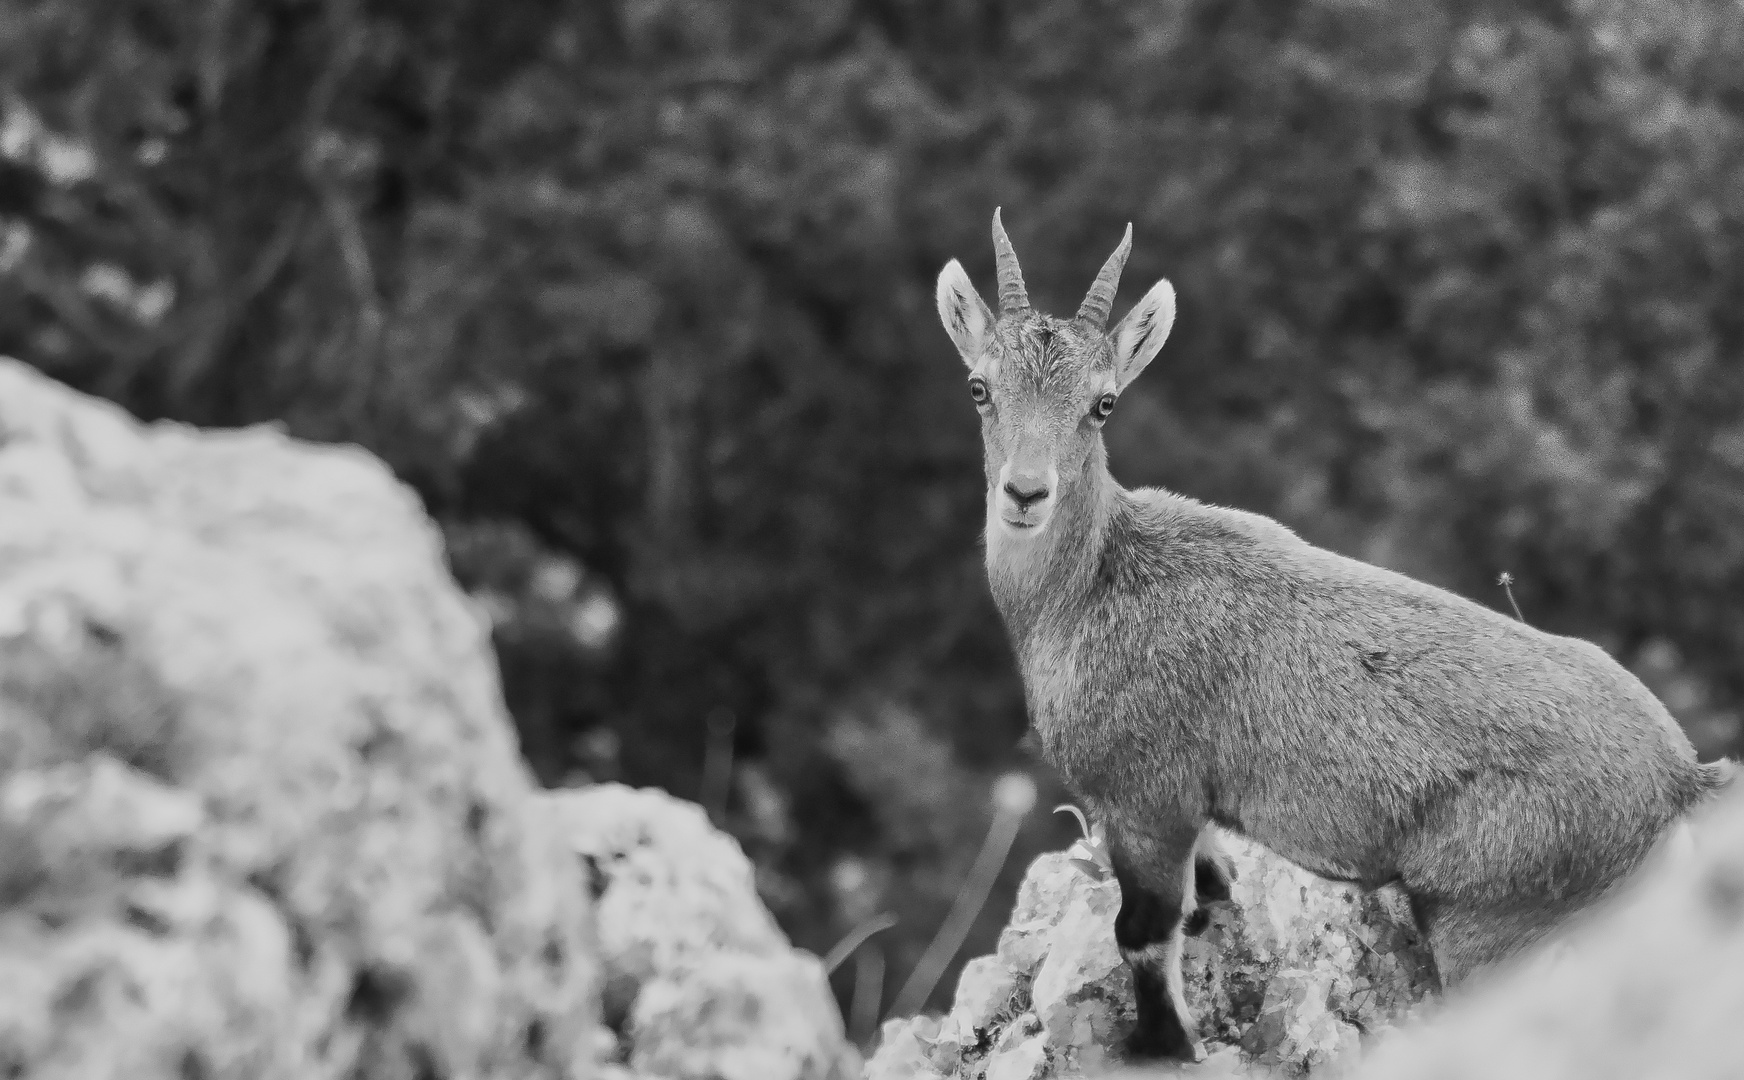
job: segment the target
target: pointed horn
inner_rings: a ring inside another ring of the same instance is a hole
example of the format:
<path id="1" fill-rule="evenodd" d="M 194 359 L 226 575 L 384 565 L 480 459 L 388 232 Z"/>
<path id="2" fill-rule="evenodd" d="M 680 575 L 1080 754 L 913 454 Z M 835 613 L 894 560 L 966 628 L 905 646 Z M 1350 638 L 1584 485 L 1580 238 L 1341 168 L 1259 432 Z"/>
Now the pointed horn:
<path id="1" fill-rule="evenodd" d="M 1132 227 L 1129 222 L 1120 244 L 1106 262 L 1078 310 L 1077 319 L 1089 325 L 1099 332 L 1105 329 L 1115 296 L 1122 271 L 1131 249 Z"/>
<path id="2" fill-rule="evenodd" d="M 996 208 L 993 218 L 992 233 L 996 256 L 1000 314 L 1025 312 L 1030 306 L 1015 252 L 1001 222 L 1000 210 Z"/>

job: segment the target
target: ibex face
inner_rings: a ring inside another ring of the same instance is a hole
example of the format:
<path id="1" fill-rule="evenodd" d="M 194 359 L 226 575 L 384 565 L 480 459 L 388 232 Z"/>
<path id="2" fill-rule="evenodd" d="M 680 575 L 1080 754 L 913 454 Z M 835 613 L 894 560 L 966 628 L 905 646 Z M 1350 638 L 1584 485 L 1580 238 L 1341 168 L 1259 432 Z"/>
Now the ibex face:
<path id="1" fill-rule="evenodd" d="M 941 320 L 969 370 L 969 393 L 982 417 L 990 541 L 995 528 L 1010 537 L 1044 532 L 1056 508 L 1100 458 L 1100 431 L 1122 390 L 1160 350 L 1174 319 L 1174 291 L 1166 280 L 1158 282 L 1112 332 L 1104 330 L 1122 269 L 1130 250 L 1131 228 L 1101 272 L 1073 319 L 1058 319 L 1030 309 L 1016 257 L 996 211 L 992 222 L 1001 303 L 997 317 L 988 309 L 956 260 L 949 262 L 939 276 L 936 295 Z"/>

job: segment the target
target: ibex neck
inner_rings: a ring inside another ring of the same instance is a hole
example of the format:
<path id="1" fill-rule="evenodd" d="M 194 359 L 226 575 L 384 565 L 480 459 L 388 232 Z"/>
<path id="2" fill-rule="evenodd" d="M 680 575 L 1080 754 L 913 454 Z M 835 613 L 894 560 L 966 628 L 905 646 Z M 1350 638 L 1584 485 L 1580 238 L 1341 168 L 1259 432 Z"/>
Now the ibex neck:
<path id="1" fill-rule="evenodd" d="M 989 491 L 986 563 L 991 592 L 1019 654 L 1040 623 L 1057 612 L 1070 609 L 1092 587 L 1099 565 L 1110 518 L 1117 508 L 1121 490 L 1108 471 L 1103 446 L 1097 445 L 1087 459 L 1083 472 L 1063 489 L 1061 500 L 1048 523 L 1037 536 L 1015 535 L 998 520 L 997 492 Z"/>

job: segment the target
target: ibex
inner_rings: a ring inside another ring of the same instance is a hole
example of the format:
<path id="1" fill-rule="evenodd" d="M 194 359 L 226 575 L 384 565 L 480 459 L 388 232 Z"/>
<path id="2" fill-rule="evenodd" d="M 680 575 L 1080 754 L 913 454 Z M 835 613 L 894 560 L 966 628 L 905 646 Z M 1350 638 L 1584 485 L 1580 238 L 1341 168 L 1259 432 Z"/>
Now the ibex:
<path id="1" fill-rule="evenodd" d="M 1130 1055 L 1196 1058 L 1202 1053 L 1181 993 L 1180 936 L 1194 888 L 1216 890 L 1215 867 L 1194 861 L 1202 830 L 1215 823 L 1329 879 L 1405 890 L 1445 987 L 1518 951 L 1627 875 L 1685 810 L 1730 779 L 1731 764 L 1699 765 L 1689 742 L 1665 709 L 1637 679 L 1591 643 L 1547 633 L 1449 592 L 1312 545 L 1272 520 L 1155 489 L 1124 490 L 1109 474 L 1102 433 L 1120 395 L 1161 350 L 1176 315 L 1172 285 L 1160 280 L 1112 331 L 1104 331 L 1131 240 L 1131 226 L 1070 320 L 1032 310 L 1012 246 L 994 212 L 998 315 L 987 307 L 956 260 L 944 266 L 935 292 L 941 320 L 968 368 L 968 392 L 981 417 L 986 485 L 986 571 L 1014 649 L 1044 755 L 1104 826 L 1122 901 L 1113 932 L 1134 976 L 1138 1022 L 1125 1047 Z"/>

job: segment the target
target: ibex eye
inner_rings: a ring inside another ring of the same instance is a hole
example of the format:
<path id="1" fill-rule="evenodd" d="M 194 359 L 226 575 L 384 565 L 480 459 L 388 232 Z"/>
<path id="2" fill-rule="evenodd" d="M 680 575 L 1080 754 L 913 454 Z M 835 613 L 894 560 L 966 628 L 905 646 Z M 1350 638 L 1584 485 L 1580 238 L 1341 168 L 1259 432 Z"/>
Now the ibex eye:
<path id="1" fill-rule="evenodd" d="M 1116 396 L 1111 393 L 1102 396 L 1095 405 L 1095 413 L 1100 418 L 1107 418 L 1112 412 L 1115 406 Z"/>
<path id="2" fill-rule="evenodd" d="M 984 380 L 977 376 L 969 380 L 969 389 L 972 400 L 977 404 L 984 404 L 988 399 L 989 395 L 987 386 Z"/>

